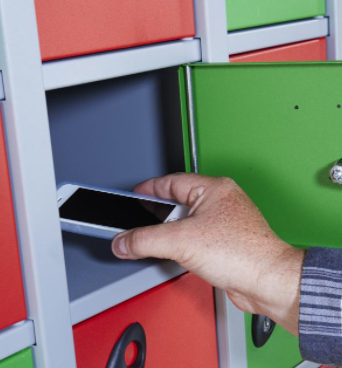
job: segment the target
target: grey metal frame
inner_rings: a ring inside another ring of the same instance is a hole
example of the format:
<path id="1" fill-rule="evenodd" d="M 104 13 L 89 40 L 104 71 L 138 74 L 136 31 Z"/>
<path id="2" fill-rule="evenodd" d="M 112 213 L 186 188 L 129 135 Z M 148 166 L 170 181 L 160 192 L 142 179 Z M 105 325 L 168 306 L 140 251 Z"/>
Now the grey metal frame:
<path id="1" fill-rule="evenodd" d="M 231 55 L 278 46 L 294 43 L 327 36 L 328 34 L 328 19 L 321 17 L 306 20 L 290 22 L 286 23 L 255 28 L 248 30 L 237 31 L 228 33 L 227 40 L 227 44 L 229 47 L 229 54 Z"/>
<path id="2" fill-rule="evenodd" d="M 328 60 L 342 60 L 342 4 L 340 0 L 326 0 L 326 11 L 329 18 L 329 35 L 327 38 L 327 56 Z"/>
<path id="3" fill-rule="evenodd" d="M 35 338 L 34 325 L 32 321 L 26 320 L 27 321 L 20 322 L 4 330 L 0 331 L 0 360 L 8 357 L 22 350 L 31 346 L 36 342 Z"/>
<path id="4" fill-rule="evenodd" d="M 304 361 L 304 362 L 296 366 L 295 368 L 318 368 L 322 366 L 323 365 L 307 361 Z"/>
<path id="5" fill-rule="evenodd" d="M 194 0 L 195 12 L 196 36 L 201 39 L 202 57 L 202 62 L 227 62 L 228 58 L 228 49 L 226 45 L 227 28 L 226 11 L 226 7 L 225 0 Z"/>
<path id="6" fill-rule="evenodd" d="M 228 55 L 320 37 L 328 36 L 328 19 L 320 18 L 242 31 L 227 33 L 225 0 L 195 0 L 196 34 L 197 39 L 188 39 L 160 44 L 53 62 L 41 63 L 34 5 L 34 0 L 0 0 L 0 69 L 2 74 L 0 80 L 0 96 L 10 167 L 10 171 L 24 280 L 29 320 L 0 332 L 0 359 L 35 343 L 33 348 L 35 363 L 38 368 L 58 366 L 72 368 L 76 366 L 73 344 L 72 325 L 162 282 L 181 274 L 185 270 L 170 264 L 160 268 L 156 267 L 147 268 L 144 274 L 144 287 L 138 287 L 124 295 L 109 297 L 117 288 L 116 284 L 69 304 L 63 250 L 56 199 L 55 181 L 48 118 L 46 109 L 45 90 L 49 90 L 117 77 L 196 61 L 211 62 L 228 62 Z M 223 291 L 215 290 L 220 368 L 247 368 L 244 315 L 233 306 Z M 342 33 L 341 29 L 342 7 L 339 0 L 326 0 L 330 26 L 328 39 L 328 59 L 333 60 L 342 59 Z M 92 301 L 99 297 L 105 299 L 101 307 Z M 314 363 L 304 362 L 299 367 L 317 367 Z M 131 282 L 129 277 L 122 284 Z"/>
<path id="7" fill-rule="evenodd" d="M 196 38 L 182 40 L 135 48 L 60 60 L 43 62 L 43 71 L 44 87 L 46 91 L 129 75 L 194 62 L 227 62 L 230 55 L 322 37 L 328 36 L 328 18 L 319 18 L 287 23 L 279 25 L 260 27 L 254 29 L 231 32 L 227 34 L 225 22 L 224 0 L 195 0 L 196 22 Z M 331 34 L 328 38 L 328 53 L 332 59 L 338 49 L 335 45 L 342 42 L 340 36 L 338 39 L 338 17 L 334 16 L 334 11 L 342 7 L 337 5 L 339 0 L 327 0 L 331 5 L 327 8 L 330 9 Z M 4 98 L 2 82 L 0 77 L 0 101 Z M 219 17 L 216 21 L 215 17 Z"/>
<path id="8" fill-rule="evenodd" d="M 61 60 L 47 62 L 43 63 L 43 73 L 45 90 L 50 90 L 118 77 L 170 67 L 192 62 L 196 62 L 201 60 L 201 45 L 199 39 L 183 39 L 185 40 L 175 41 L 153 45 L 109 52 Z"/>
<path id="9" fill-rule="evenodd" d="M 328 20 L 324 18 L 312 19 L 271 26 L 233 32 L 228 34 L 226 29 L 224 4 L 224 0 L 195 0 L 196 20 L 196 39 L 187 39 L 136 48 L 61 60 L 47 62 L 43 62 L 44 89 L 51 90 L 113 78 L 164 68 L 192 62 L 227 62 L 230 55 L 265 48 L 328 36 Z"/>
<path id="10" fill-rule="evenodd" d="M 34 357 L 37 367 L 53 367 L 57 365 L 70 368 L 76 367 L 68 297 L 63 250 L 56 199 L 56 191 L 47 112 L 34 4 L 33 0 L 0 0 L 0 67 L 2 71 L 6 98 L 2 103 L 2 109 L 7 145 L 17 227 L 28 313 L 28 318 L 35 322 L 36 344 L 33 348 Z"/>
<path id="11" fill-rule="evenodd" d="M 160 264 L 152 265 L 149 267 L 144 268 L 140 271 L 123 278 L 117 282 L 114 282 L 107 286 L 99 289 L 80 298 L 76 299 L 70 302 L 72 324 L 74 325 L 125 301 L 130 299 L 150 289 L 185 273 L 186 271 L 174 262 L 170 261 L 165 261 Z"/>

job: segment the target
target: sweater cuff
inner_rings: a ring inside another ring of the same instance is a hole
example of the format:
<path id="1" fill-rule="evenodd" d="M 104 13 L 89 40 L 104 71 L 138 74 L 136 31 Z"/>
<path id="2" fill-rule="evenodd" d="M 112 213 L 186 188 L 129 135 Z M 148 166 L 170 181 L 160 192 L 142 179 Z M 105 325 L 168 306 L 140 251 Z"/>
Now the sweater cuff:
<path id="1" fill-rule="evenodd" d="M 299 332 L 299 339 L 301 354 L 303 359 L 321 364 L 337 366 L 342 364 L 342 309 L 341 305 L 342 301 L 342 249 L 322 248 L 313 248 L 308 249 L 304 263 L 301 282 L 300 299 Z"/>

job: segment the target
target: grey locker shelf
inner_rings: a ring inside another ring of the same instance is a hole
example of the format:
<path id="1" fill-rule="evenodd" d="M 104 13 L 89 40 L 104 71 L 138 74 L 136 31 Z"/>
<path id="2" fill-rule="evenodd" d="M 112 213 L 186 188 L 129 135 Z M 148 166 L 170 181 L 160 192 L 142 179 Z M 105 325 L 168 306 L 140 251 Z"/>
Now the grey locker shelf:
<path id="1" fill-rule="evenodd" d="M 323 17 L 305 20 L 285 23 L 263 27 L 259 27 L 245 30 L 232 32 L 228 34 L 227 41 L 230 55 L 268 48 L 317 38 L 329 36 L 329 26 L 328 19 Z"/>
<path id="2" fill-rule="evenodd" d="M 177 67 L 162 70 L 47 92 L 47 100 L 56 179 L 57 183 L 69 181 L 104 187 L 131 190 L 139 181 L 177 171 L 184 171 L 184 166 L 177 72 Z M 63 239 L 71 312 L 72 324 L 77 323 L 181 274 L 185 271 L 173 262 L 153 260 L 135 261 L 120 261 L 112 255 L 109 241 L 71 234 L 63 233 Z"/>
<path id="3" fill-rule="evenodd" d="M 139 261 L 123 261 L 116 258 L 112 255 L 109 241 L 84 237 L 79 235 L 63 233 L 65 247 L 64 248 L 69 292 L 71 307 L 71 314 L 72 324 L 76 324 L 105 310 L 169 280 L 183 273 L 183 269 L 175 263 L 170 261 L 147 260 Z"/>
<path id="4" fill-rule="evenodd" d="M 199 39 L 184 39 L 184 40 L 168 42 L 148 46 L 144 46 L 121 50 L 54 61 L 46 62 L 43 63 L 43 73 L 45 90 L 50 90 L 114 78 L 122 76 L 140 73 L 179 65 L 190 62 L 201 61 L 201 48 Z"/>
<path id="5" fill-rule="evenodd" d="M 0 361 L 18 352 L 35 344 L 36 340 L 35 339 L 34 326 L 32 320 L 25 320 L 14 325 L 1 331 L 0 332 Z"/>
<path id="6" fill-rule="evenodd" d="M 318 368 L 322 366 L 323 365 L 307 361 L 304 361 L 304 362 L 295 367 L 296 368 Z"/>
<path id="7" fill-rule="evenodd" d="M 124 76 L 180 65 L 185 63 L 201 61 L 201 44 L 199 39 L 185 39 L 179 41 L 167 42 L 153 45 L 78 57 L 67 59 L 47 62 L 43 62 L 43 72 L 45 91 L 67 87 Z M 328 21 L 325 17 L 306 20 L 233 32 L 228 34 L 227 39 L 229 54 L 239 53 L 321 37 L 328 36 Z"/>

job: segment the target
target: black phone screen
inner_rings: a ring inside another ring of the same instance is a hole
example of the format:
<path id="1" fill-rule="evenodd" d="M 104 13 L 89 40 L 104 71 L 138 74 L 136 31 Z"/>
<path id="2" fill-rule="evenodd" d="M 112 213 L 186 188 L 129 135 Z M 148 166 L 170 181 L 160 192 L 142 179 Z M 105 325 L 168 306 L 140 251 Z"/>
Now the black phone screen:
<path id="1" fill-rule="evenodd" d="M 59 213 L 61 218 L 87 223 L 129 230 L 138 227 L 153 225 L 163 223 L 174 209 L 175 205 L 161 203 L 133 198 L 115 194 L 80 188 L 59 208 Z"/>

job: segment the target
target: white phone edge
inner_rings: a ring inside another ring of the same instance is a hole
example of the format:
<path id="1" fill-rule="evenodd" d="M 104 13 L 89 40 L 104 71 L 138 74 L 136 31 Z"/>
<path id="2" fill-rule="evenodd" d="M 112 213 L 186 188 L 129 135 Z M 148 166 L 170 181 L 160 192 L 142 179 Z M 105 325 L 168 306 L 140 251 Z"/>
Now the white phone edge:
<path id="1" fill-rule="evenodd" d="M 62 206 L 76 191 L 77 189 L 81 188 L 120 195 L 130 197 L 163 203 L 175 205 L 175 208 L 166 219 L 163 223 L 180 220 L 188 216 L 189 207 L 184 205 L 180 205 L 171 201 L 161 199 L 137 193 L 118 190 L 112 190 L 70 183 L 63 183 L 57 190 L 57 202 L 58 208 Z M 60 218 L 61 227 L 63 231 L 109 240 L 112 239 L 120 233 L 126 231 L 125 229 L 114 228 L 76 221 Z"/>

